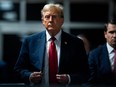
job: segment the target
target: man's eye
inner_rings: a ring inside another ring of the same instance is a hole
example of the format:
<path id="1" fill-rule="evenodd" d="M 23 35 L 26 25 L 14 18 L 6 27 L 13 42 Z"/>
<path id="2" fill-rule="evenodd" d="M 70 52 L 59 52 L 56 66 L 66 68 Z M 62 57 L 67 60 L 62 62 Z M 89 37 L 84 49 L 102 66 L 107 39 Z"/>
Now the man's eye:
<path id="1" fill-rule="evenodd" d="M 47 17 L 47 19 L 51 17 L 49 16 L 45 16 L 46 19 Z"/>
<path id="2" fill-rule="evenodd" d="M 113 31 L 108 32 L 112 34 L 116 32 Z"/>
<path id="3" fill-rule="evenodd" d="M 57 16 L 55 15 L 52 16 L 53 18 L 57 18 Z"/>

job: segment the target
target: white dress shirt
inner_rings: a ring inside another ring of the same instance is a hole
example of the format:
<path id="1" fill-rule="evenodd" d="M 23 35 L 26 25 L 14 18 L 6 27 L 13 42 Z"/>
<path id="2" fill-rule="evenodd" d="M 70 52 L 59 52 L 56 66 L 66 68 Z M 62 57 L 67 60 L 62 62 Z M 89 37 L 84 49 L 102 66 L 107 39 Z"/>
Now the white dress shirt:
<path id="1" fill-rule="evenodd" d="M 113 67 L 114 63 L 114 57 L 115 53 L 114 52 L 114 48 L 112 47 L 107 43 L 106 44 L 108 52 L 108 54 L 111 66 L 112 70 L 114 69 L 114 65 Z"/>
<path id="2" fill-rule="evenodd" d="M 56 46 L 57 53 L 58 61 L 58 67 L 59 65 L 60 57 L 60 53 L 61 41 L 61 29 L 60 32 L 55 36 L 56 40 L 54 41 Z M 48 59 L 49 57 L 49 46 L 51 42 L 51 37 L 47 31 L 46 32 L 46 43 L 47 41 L 46 49 L 46 53 Z"/>

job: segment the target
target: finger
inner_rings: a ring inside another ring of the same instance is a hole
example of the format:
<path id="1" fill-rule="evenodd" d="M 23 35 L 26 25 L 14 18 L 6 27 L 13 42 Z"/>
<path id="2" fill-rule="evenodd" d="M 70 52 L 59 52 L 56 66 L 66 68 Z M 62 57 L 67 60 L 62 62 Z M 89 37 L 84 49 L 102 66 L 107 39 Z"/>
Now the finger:
<path id="1" fill-rule="evenodd" d="M 60 78 L 61 77 L 57 77 L 55 78 L 59 80 Z"/>
<path id="2" fill-rule="evenodd" d="M 42 74 L 41 70 L 40 72 L 34 72 L 34 75 L 41 75 Z"/>
<path id="3" fill-rule="evenodd" d="M 62 76 L 60 74 L 56 74 L 57 78 L 58 77 Z"/>
<path id="4" fill-rule="evenodd" d="M 67 74 L 63 74 L 60 76 L 65 77 L 67 76 Z"/>

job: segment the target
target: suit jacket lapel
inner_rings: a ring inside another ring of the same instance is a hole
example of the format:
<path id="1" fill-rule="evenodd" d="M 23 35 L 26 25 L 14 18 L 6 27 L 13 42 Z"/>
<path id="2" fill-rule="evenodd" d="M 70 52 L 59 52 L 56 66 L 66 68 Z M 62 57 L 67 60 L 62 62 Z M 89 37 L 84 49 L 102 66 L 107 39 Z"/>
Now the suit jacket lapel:
<path id="1" fill-rule="evenodd" d="M 60 57 L 59 68 L 59 72 L 63 71 L 62 70 L 62 68 L 65 60 L 65 63 L 66 63 L 65 59 L 67 59 L 65 58 L 69 59 L 67 58 L 69 53 L 68 52 L 68 38 L 66 36 L 65 32 L 62 31 L 61 38 L 61 48 L 60 55 L 61 53 Z"/>
<path id="2" fill-rule="evenodd" d="M 103 62 L 100 64 L 103 64 L 104 70 L 104 72 L 111 72 L 111 66 L 108 54 L 108 52 L 105 44 L 103 47 L 101 58 L 104 59 L 100 62 Z M 106 68 L 106 66 L 107 66 L 107 67 Z"/>
<path id="3" fill-rule="evenodd" d="M 45 37 L 45 32 L 42 33 L 44 34 L 40 35 L 42 36 L 36 39 L 38 39 L 36 43 L 36 46 L 38 47 L 35 48 L 36 52 L 35 54 L 37 55 L 35 61 L 34 59 L 35 63 L 35 65 L 34 63 L 35 67 L 36 67 L 41 70 L 42 70 L 44 58 L 45 58 L 45 50 L 46 46 L 45 48 L 46 44 L 45 46 L 46 40 L 45 39 L 46 35 Z"/>

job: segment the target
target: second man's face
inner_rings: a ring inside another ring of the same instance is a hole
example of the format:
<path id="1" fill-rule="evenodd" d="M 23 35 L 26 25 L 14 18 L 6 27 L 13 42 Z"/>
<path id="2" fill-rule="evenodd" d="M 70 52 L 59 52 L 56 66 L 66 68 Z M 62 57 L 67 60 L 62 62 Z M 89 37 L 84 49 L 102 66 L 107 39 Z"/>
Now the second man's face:
<path id="1" fill-rule="evenodd" d="M 104 33 L 105 35 L 105 37 L 107 41 L 112 47 L 116 47 L 116 25 L 112 24 L 108 24 L 107 29 L 108 30 Z"/>

